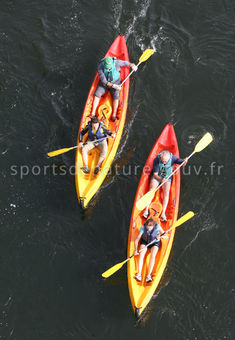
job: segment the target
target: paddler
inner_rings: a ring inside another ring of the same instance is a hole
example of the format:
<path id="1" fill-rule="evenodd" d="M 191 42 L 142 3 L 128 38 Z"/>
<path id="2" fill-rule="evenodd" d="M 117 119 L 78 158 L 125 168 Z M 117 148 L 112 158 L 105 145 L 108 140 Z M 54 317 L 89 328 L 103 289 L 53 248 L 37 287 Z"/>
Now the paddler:
<path id="1" fill-rule="evenodd" d="M 114 137 L 115 137 L 115 134 L 111 131 L 106 128 L 104 124 L 100 121 L 99 121 L 97 117 L 93 117 L 88 123 L 86 127 L 80 132 L 79 137 L 79 147 L 82 147 L 82 153 L 84 164 L 85 165 L 81 168 L 83 172 L 87 174 L 89 173 L 88 162 L 88 158 L 87 153 L 94 148 L 97 147 L 101 150 L 100 156 L 97 165 L 94 170 L 94 174 L 97 174 L 101 169 L 100 167 L 106 155 L 108 150 L 107 139 L 107 135 Z M 87 142 L 83 144 L 82 141 L 83 137 L 88 131 L 88 138 Z"/>
<path id="2" fill-rule="evenodd" d="M 177 157 L 168 151 L 165 150 L 160 153 L 156 157 L 153 162 L 153 168 L 150 181 L 149 191 L 155 190 L 160 183 L 165 183 L 162 185 L 163 193 L 163 198 L 162 211 L 160 219 L 165 222 L 167 221 L 166 212 L 167 204 L 168 206 L 170 187 L 171 187 L 172 177 L 168 178 L 173 171 L 173 165 L 178 164 L 185 163 L 183 166 L 187 165 L 188 158 L 182 159 Z M 149 213 L 149 209 L 150 203 L 146 208 L 143 214 L 143 218 L 148 218 Z"/>
<path id="3" fill-rule="evenodd" d="M 136 72 L 138 67 L 134 64 L 127 61 L 120 60 L 113 57 L 107 57 L 102 59 L 98 67 L 98 73 L 100 80 L 95 92 L 94 91 L 94 95 L 93 108 L 90 117 L 94 117 L 96 112 L 100 97 L 109 89 L 111 93 L 113 98 L 113 113 L 111 118 L 114 122 L 117 118 L 117 111 L 119 102 L 121 86 L 120 87 L 121 82 L 120 73 L 120 68 L 128 66 L 132 68 Z"/>
<path id="4" fill-rule="evenodd" d="M 146 282 L 151 282 L 152 280 L 151 274 L 155 263 L 155 259 L 161 242 L 160 239 L 160 234 L 164 232 L 164 231 L 161 226 L 154 221 L 153 218 L 149 218 L 140 229 L 139 233 L 136 238 L 134 243 L 135 249 L 135 255 L 138 255 L 138 246 L 140 241 L 140 250 L 155 239 L 156 241 L 148 247 L 147 247 L 139 253 L 139 257 L 138 272 L 135 278 L 138 281 L 142 281 L 142 276 L 141 274 L 143 266 L 143 262 L 147 249 L 149 248 L 151 253 L 150 258 L 147 276 L 146 277 Z"/>

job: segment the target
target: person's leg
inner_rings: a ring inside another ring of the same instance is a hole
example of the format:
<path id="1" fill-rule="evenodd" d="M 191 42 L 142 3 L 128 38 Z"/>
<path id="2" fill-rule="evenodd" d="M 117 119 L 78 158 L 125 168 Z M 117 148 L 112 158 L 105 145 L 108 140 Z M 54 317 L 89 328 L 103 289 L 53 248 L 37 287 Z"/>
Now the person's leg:
<path id="1" fill-rule="evenodd" d="M 117 111 L 119 103 L 119 99 L 114 99 L 113 102 L 113 109 L 112 120 L 116 119 L 117 117 Z"/>
<path id="2" fill-rule="evenodd" d="M 87 155 L 89 151 L 93 149 L 95 147 L 94 143 L 91 143 L 89 142 L 83 146 L 82 149 L 82 154 L 83 158 L 84 166 L 88 167 L 88 155 Z"/>
<path id="3" fill-rule="evenodd" d="M 94 117 L 95 116 L 97 107 L 98 107 L 99 101 L 102 95 L 107 91 L 107 87 L 103 86 L 102 83 L 99 82 L 99 83 L 94 93 L 93 106 L 92 111 L 90 115 L 90 117 Z"/>
<path id="4" fill-rule="evenodd" d="M 139 257 L 138 273 L 139 274 L 141 275 L 142 270 L 143 266 L 143 262 L 145 254 L 146 254 L 147 248 L 146 248 L 140 252 Z M 140 250 L 146 246 L 143 244 L 140 245 Z"/>
<path id="5" fill-rule="evenodd" d="M 93 107 L 90 117 L 94 117 L 96 112 L 96 111 L 100 98 L 96 96 L 94 96 L 93 105 Z"/>
<path id="6" fill-rule="evenodd" d="M 120 95 L 120 90 L 112 89 L 111 87 L 110 91 L 112 95 L 113 101 L 113 110 L 111 119 L 113 120 L 113 121 L 117 119 L 117 112 L 119 103 Z M 122 84 L 121 83 L 121 80 L 119 78 L 119 80 L 114 83 L 118 85 Z"/>
<path id="7" fill-rule="evenodd" d="M 153 246 L 151 249 L 150 260 L 149 265 L 148 272 L 147 276 L 151 276 L 152 271 L 155 263 L 155 259 L 158 251 L 158 246 Z"/>
<path id="8" fill-rule="evenodd" d="M 156 189 L 159 184 L 159 183 L 153 176 L 150 181 L 149 191 L 151 191 L 155 189 Z M 149 207 L 151 203 L 151 201 L 147 206 L 143 214 L 143 217 L 147 218 L 148 216 Z"/>
<path id="9" fill-rule="evenodd" d="M 169 195 L 171 184 L 170 182 L 165 182 L 167 183 L 164 183 L 162 187 L 163 189 L 163 195 L 164 195 L 163 199 L 162 212 L 161 216 L 162 220 L 166 220 L 166 216 L 165 214 L 169 199 Z"/>
<path id="10" fill-rule="evenodd" d="M 96 167 L 97 168 L 101 168 L 100 167 L 103 161 L 107 154 L 108 150 L 107 140 L 103 140 L 102 142 L 98 144 L 98 147 L 100 150 L 101 151 L 99 159 L 97 164 Z M 98 170 L 100 169 L 96 169 Z"/>

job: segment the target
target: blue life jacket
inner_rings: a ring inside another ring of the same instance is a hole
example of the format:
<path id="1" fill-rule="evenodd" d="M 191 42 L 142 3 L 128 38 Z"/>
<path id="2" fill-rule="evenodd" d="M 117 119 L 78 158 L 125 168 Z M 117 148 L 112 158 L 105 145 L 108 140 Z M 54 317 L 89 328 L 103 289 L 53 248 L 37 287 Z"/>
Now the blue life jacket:
<path id="1" fill-rule="evenodd" d="M 170 176 L 172 172 L 172 164 L 171 166 L 172 158 L 172 153 L 170 153 L 170 157 L 167 163 L 165 164 L 162 163 L 160 156 L 160 154 L 157 155 L 159 156 L 157 156 L 159 160 L 159 171 L 158 176 L 162 178 L 166 178 Z"/>
<path id="2" fill-rule="evenodd" d="M 104 73 L 106 78 L 108 82 L 113 82 L 117 81 L 120 77 L 120 72 L 118 72 L 115 65 L 116 65 L 116 59 L 115 57 L 111 58 L 113 59 L 113 66 L 111 70 L 107 69 L 104 67 Z M 102 59 L 102 62 L 104 66 L 104 60 L 104 59 Z"/>
<path id="3" fill-rule="evenodd" d="M 98 143 L 102 142 L 104 139 L 101 138 L 106 138 L 106 134 L 104 132 L 103 127 L 103 123 L 101 122 L 99 122 L 99 126 L 96 132 L 93 131 L 92 127 L 91 122 L 88 122 L 88 139 L 92 141 L 97 140 Z M 103 139 L 100 141 L 98 140 L 101 139 Z"/>
<path id="4" fill-rule="evenodd" d="M 147 243 L 149 243 L 153 241 L 160 233 L 160 227 L 156 222 L 152 230 L 150 231 L 147 230 L 145 223 L 144 224 L 144 233 L 143 233 L 141 238 Z"/>

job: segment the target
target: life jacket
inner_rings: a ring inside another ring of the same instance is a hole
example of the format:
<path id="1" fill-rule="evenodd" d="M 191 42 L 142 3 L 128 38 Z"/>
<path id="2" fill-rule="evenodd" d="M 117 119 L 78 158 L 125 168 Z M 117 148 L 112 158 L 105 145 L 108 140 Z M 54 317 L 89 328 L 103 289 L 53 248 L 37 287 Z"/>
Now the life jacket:
<path id="1" fill-rule="evenodd" d="M 144 224 L 144 231 L 141 238 L 147 243 L 149 243 L 153 241 L 160 233 L 160 227 L 156 222 L 152 230 L 151 231 L 151 232 L 147 230 L 145 223 Z"/>
<path id="2" fill-rule="evenodd" d="M 116 59 L 115 57 L 111 58 L 113 59 L 113 66 L 111 70 L 107 69 L 104 67 L 104 73 L 106 78 L 108 82 L 113 82 L 117 81 L 120 77 L 120 72 L 117 71 L 116 66 Z M 104 66 L 104 60 L 104 59 L 102 59 L 102 62 Z"/>
<path id="3" fill-rule="evenodd" d="M 165 164 L 162 163 L 161 158 L 159 153 L 158 156 L 157 156 L 159 160 L 159 174 L 158 172 L 159 177 L 164 178 L 166 178 L 170 176 L 172 172 L 172 164 L 171 166 L 172 158 L 172 153 L 170 153 L 170 157 L 167 163 Z"/>
<path id="4" fill-rule="evenodd" d="M 98 131 L 94 131 L 92 128 L 92 126 L 91 122 L 88 122 L 88 136 L 89 140 L 94 141 L 96 141 L 96 139 L 98 143 L 102 142 L 104 139 L 101 138 L 106 138 L 106 134 L 104 132 L 103 127 L 103 123 L 101 122 L 99 122 L 99 126 L 97 130 Z M 100 139 L 102 139 L 101 141 L 98 140 Z"/>

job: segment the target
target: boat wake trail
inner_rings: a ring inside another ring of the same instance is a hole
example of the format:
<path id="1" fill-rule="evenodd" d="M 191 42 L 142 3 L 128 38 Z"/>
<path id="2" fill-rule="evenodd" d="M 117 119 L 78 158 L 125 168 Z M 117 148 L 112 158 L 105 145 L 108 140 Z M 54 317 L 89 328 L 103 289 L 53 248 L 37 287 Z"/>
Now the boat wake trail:
<path id="1" fill-rule="evenodd" d="M 137 23 L 138 25 L 142 22 L 140 21 L 145 18 L 147 14 L 149 8 L 151 4 L 151 0 L 144 0 L 146 1 L 139 0 L 135 1 L 135 3 L 131 6 L 133 7 L 133 11 L 131 12 L 125 8 L 125 6 L 129 6 L 122 1 L 114 0 L 113 9 L 114 16 L 115 20 L 114 26 L 117 30 L 121 30 L 122 29 L 119 28 L 124 27 L 122 30 L 125 36 L 126 40 L 133 34 L 135 33 L 136 35 L 137 27 Z"/>
<path id="2" fill-rule="evenodd" d="M 127 31 L 125 36 L 127 40 L 131 34 L 135 32 L 136 23 L 140 20 L 138 19 L 145 18 L 146 16 L 146 15 L 151 3 L 151 0 L 146 0 L 148 1 L 137 1 L 137 6 L 139 10 L 138 14 L 133 17 L 132 21 L 127 28 Z"/>
<path id="3" fill-rule="evenodd" d="M 117 0 L 114 0 L 113 8 L 114 16 L 114 28 L 118 30 L 120 26 L 120 21 L 122 13 L 123 4 L 122 0 L 121 1 Z"/>

